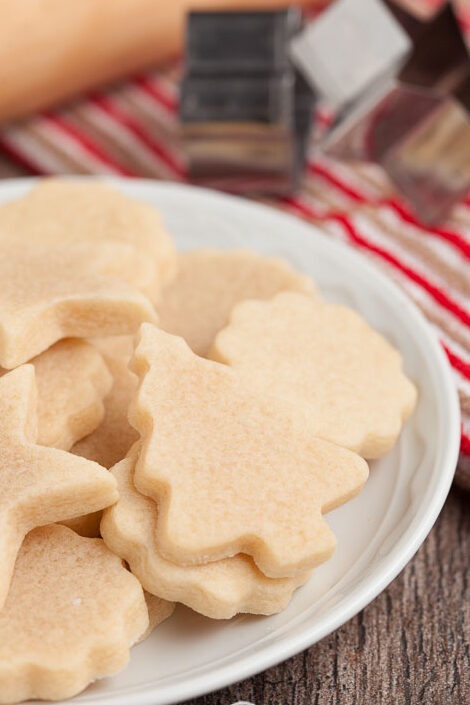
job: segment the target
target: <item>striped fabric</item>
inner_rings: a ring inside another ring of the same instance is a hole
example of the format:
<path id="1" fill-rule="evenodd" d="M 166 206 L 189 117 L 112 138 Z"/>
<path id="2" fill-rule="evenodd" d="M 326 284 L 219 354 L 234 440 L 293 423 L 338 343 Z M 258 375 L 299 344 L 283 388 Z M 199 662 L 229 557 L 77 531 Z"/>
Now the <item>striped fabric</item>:
<path id="1" fill-rule="evenodd" d="M 470 467 L 470 199 L 456 205 L 447 223 L 440 227 L 429 227 L 419 222 L 394 192 L 384 173 L 377 166 L 365 165 L 350 166 L 312 153 L 301 189 L 295 197 L 263 201 L 313 222 L 333 238 L 341 240 L 360 250 L 386 271 L 419 307 L 435 331 L 452 366 L 461 404 L 462 416 L 461 465 Z M 73 105 L 36 116 L 23 123 L 5 128 L 0 134 L 0 150 L 35 174 L 109 174 L 186 181 L 185 161 L 179 141 L 177 116 L 179 64 L 175 63 L 158 72 L 140 76 L 115 89 L 90 95 Z M 470 0 L 465 0 L 467 6 L 461 6 L 462 24 L 470 29 Z M 319 113 L 318 125 L 328 121 L 328 114 Z M 430 0 L 413 0 L 422 3 Z"/>

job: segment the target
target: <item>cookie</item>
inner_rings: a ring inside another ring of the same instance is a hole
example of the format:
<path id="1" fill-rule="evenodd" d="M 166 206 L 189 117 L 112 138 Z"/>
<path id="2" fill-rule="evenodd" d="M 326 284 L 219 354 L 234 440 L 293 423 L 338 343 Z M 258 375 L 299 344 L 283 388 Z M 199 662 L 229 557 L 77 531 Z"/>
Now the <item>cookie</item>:
<path id="1" fill-rule="evenodd" d="M 0 381 L 0 469 L 0 608 L 6 597 L 16 557 L 24 537 L 33 528 L 103 509 L 117 500 L 116 482 L 109 472 L 97 464 L 75 456 L 62 450 L 36 445 L 37 431 L 36 392 L 33 365 L 24 365 L 3 376 Z"/>
<path id="2" fill-rule="evenodd" d="M 94 461 L 105 467 L 109 468 L 125 457 L 132 444 L 137 440 L 138 434 L 128 422 L 128 411 L 130 403 L 137 390 L 137 376 L 130 371 L 126 363 L 122 359 L 105 356 L 106 363 L 113 380 L 111 391 L 104 401 L 105 412 L 103 421 L 95 431 L 75 444 L 72 449 L 73 453 Z"/>
<path id="3" fill-rule="evenodd" d="M 169 335 L 151 325 L 144 324 L 131 366 L 142 381 L 137 396 L 130 407 L 129 420 L 142 436 L 143 445 L 135 471 L 135 483 L 138 490 L 158 501 L 157 540 L 159 549 L 165 558 L 182 565 L 201 564 L 242 553 L 251 555 L 260 570 L 268 577 L 296 577 L 327 559 L 334 549 L 335 539 L 322 514 L 338 506 L 359 492 L 368 475 L 367 463 L 354 453 L 313 437 L 310 426 L 287 405 L 260 394 L 253 394 L 242 385 L 231 368 L 196 356 L 181 338 Z"/>
<path id="4" fill-rule="evenodd" d="M 34 367 L 38 394 L 37 404 L 38 422 L 38 444 L 69 450 L 77 441 L 92 432 L 101 422 L 104 416 L 103 399 L 112 387 L 112 378 L 100 352 L 87 342 L 77 339 L 65 339 L 57 343 L 31 361 Z M 0 369 L 0 376 L 7 372 Z"/>
<path id="5" fill-rule="evenodd" d="M 175 604 L 162 599 L 156 596 L 144 591 L 145 600 L 147 605 L 149 624 L 146 631 L 142 634 L 137 643 L 140 643 L 146 639 L 153 631 L 157 626 L 170 617 L 173 613 L 175 608 Z"/>
<path id="6" fill-rule="evenodd" d="M 0 613 L 0 701 L 2 705 L 33 699 L 60 700 L 74 696 L 95 680 L 114 674 L 127 665 L 130 648 L 147 628 L 148 616 L 143 590 L 135 577 L 123 567 L 121 560 L 109 551 L 101 539 L 83 539 L 66 527 L 51 525 L 32 531 L 25 539 L 18 556 L 8 597 Z"/>
<path id="7" fill-rule="evenodd" d="M 135 332 L 142 321 L 152 321 L 156 319 L 153 307 L 148 299 L 135 288 L 115 278 L 116 272 L 125 268 L 129 246 L 112 243 L 82 243 L 52 247 L 31 245 L 26 247 L 19 242 L 2 244 L 2 255 L 0 266 L 0 366 L 10 369 L 31 359 L 63 337 L 90 337 L 100 335 L 115 335 Z"/>
<path id="8" fill-rule="evenodd" d="M 209 617 L 217 619 L 228 619 L 240 612 L 266 615 L 276 613 L 286 607 L 295 588 L 308 579 L 308 573 L 295 580 L 290 578 L 272 579 L 265 577 L 248 556 L 239 555 L 199 566 L 181 566 L 164 559 L 160 554 L 156 540 L 158 512 L 157 503 L 138 492 L 133 483 L 133 474 L 139 448 L 137 443 L 128 456 L 113 468 L 112 472 L 118 484 L 119 502 L 104 511 L 101 526 L 102 536 L 111 550 L 125 560 L 134 574 L 148 591 L 172 601 L 180 602 Z"/>
<path id="9" fill-rule="evenodd" d="M 131 352 L 134 348 L 132 336 L 112 336 L 108 338 L 94 339 L 94 343 L 103 351 L 108 369 L 112 377 L 112 386 L 110 392 L 104 401 L 104 417 L 101 423 L 93 432 L 76 443 L 70 452 L 96 462 L 105 467 L 110 468 L 126 456 L 129 449 L 138 438 L 138 434 L 128 422 L 128 408 L 137 388 L 137 376 L 129 370 L 128 363 Z M 98 512 L 93 514 L 75 518 L 63 523 L 84 536 L 95 537 L 100 535 L 99 527 L 102 513 Z"/>
<path id="10" fill-rule="evenodd" d="M 134 335 L 123 335 L 119 336 L 112 336 L 92 338 L 90 341 L 105 357 L 117 359 L 122 361 L 127 365 L 134 352 Z"/>
<path id="11" fill-rule="evenodd" d="M 249 388 L 287 402 L 306 415 L 315 435 L 354 451 L 369 459 L 381 457 L 393 446 L 416 401 L 416 389 L 403 372 L 401 354 L 378 333 L 368 326 L 359 314 L 347 307 L 292 293 L 281 293 L 269 302 L 243 302 L 234 309 L 229 325 L 217 335 L 209 357 L 230 365 Z"/>
<path id="12" fill-rule="evenodd" d="M 281 290 L 293 290 L 311 294 L 315 293 L 315 285 L 309 277 L 294 272 L 283 259 L 262 256 L 247 250 L 222 251 L 206 249 L 180 254 L 178 258 L 178 271 L 172 283 L 165 287 L 158 307 L 159 325 L 165 331 L 183 337 L 194 352 L 202 356 L 206 355 L 218 331 L 226 325 L 230 313 L 235 304 L 245 299 L 269 299 Z"/>
<path id="13" fill-rule="evenodd" d="M 150 205 L 128 198 L 110 184 L 102 181 L 92 180 L 50 178 L 41 180 L 27 195 L 3 205 L 0 209 L 0 241 L 13 238 L 36 244 L 48 245 L 54 247 L 59 244 L 91 241 L 95 243 L 106 241 L 128 244 L 141 253 L 150 266 L 145 275 L 142 271 L 141 284 L 148 295 L 158 295 L 159 288 L 174 275 L 176 264 L 176 254 L 171 240 L 164 228 L 158 211 Z"/>

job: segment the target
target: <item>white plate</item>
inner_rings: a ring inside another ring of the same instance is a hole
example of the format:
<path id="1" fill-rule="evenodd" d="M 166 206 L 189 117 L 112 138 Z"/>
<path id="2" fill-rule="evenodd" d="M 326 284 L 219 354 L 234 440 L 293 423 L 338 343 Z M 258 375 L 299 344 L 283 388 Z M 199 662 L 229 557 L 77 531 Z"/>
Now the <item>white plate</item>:
<path id="1" fill-rule="evenodd" d="M 185 186 L 134 180 L 114 181 L 126 193 L 158 206 L 179 249 L 204 247 L 231 248 L 248 247 L 265 254 L 284 256 L 296 268 L 313 276 L 327 299 L 343 302 L 357 309 L 369 322 L 403 352 L 406 371 L 419 387 L 419 403 L 393 451 L 373 465 L 370 478 L 363 492 L 354 501 L 328 515 L 328 521 L 339 541 L 333 558 L 314 572 L 312 579 L 295 594 L 289 607 L 283 613 L 269 618 L 240 616 L 226 622 L 210 621 L 179 605 L 174 616 L 132 651 L 129 667 L 118 676 L 95 683 L 72 702 L 90 705 L 161 705 L 182 701 L 240 680 L 283 660 L 313 644 L 356 614 L 387 586 L 417 550 L 431 528 L 446 497 L 451 482 L 459 448 L 459 406 L 449 367 L 437 341 L 421 315 L 395 285 L 352 249 L 327 239 L 315 228 L 280 212 L 235 198 Z M 29 188 L 28 180 L 4 182 L 0 187 L 0 202 L 19 195 Z"/>

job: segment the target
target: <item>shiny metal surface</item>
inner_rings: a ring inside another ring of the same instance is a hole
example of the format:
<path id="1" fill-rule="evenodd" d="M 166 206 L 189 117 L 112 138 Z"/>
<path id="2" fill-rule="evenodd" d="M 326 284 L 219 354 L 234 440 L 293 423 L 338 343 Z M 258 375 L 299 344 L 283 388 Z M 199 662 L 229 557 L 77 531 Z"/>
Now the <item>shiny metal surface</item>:
<path id="1" fill-rule="evenodd" d="M 382 164 L 398 189 L 423 221 L 437 222 L 443 219 L 454 202 L 463 196 L 470 187 L 470 65 L 468 52 L 451 5 L 448 4 L 429 21 L 413 18 L 402 10 L 394 9 L 394 17 L 406 31 L 413 44 L 413 49 L 407 61 L 392 79 L 371 85 L 356 102 L 345 107 L 325 140 L 324 149 L 336 157 L 351 160 L 365 160 Z"/>
<path id="2" fill-rule="evenodd" d="M 180 114 L 183 135 L 191 178 L 198 183 L 243 193 L 287 194 L 294 190 L 303 167 L 312 120 L 314 96 L 306 81 L 295 69 L 289 57 L 289 41 L 301 27 L 301 14 L 296 8 L 281 11 L 265 12 L 193 12 L 188 15 L 186 70 L 181 89 Z"/>

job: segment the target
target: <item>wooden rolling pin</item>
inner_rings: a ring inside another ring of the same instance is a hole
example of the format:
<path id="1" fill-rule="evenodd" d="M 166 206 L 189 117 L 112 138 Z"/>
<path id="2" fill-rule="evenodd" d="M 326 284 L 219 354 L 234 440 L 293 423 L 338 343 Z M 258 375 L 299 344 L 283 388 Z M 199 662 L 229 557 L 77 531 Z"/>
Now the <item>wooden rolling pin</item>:
<path id="1" fill-rule="evenodd" d="M 287 0 L 0 0 L 0 123 L 61 102 L 82 92 L 163 62 L 182 51 L 185 15 L 188 9 L 271 9 L 292 4 Z M 294 4 L 312 6 L 324 0 L 299 0 Z"/>

